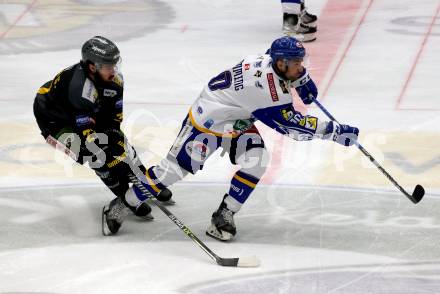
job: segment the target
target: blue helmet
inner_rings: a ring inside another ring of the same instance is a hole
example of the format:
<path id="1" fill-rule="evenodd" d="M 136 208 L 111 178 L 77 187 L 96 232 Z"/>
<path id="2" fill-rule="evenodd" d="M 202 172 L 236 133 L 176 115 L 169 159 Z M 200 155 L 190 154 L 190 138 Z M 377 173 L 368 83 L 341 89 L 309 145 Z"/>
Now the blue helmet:
<path id="1" fill-rule="evenodd" d="M 292 37 L 288 36 L 284 36 L 273 41 L 270 49 L 269 53 L 273 61 L 275 62 L 279 59 L 297 59 L 295 58 L 301 59 L 305 57 L 306 53 L 305 49 L 300 41 Z"/>

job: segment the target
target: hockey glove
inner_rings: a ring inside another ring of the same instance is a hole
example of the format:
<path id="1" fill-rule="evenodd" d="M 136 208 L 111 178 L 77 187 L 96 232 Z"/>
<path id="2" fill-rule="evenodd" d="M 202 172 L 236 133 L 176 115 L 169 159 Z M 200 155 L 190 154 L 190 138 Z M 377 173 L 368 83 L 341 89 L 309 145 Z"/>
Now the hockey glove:
<path id="1" fill-rule="evenodd" d="M 330 121 L 327 126 L 326 133 L 323 138 L 326 139 L 332 140 L 339 144 L 346 146 L 349 146 L 354 145 L 358 138 L 359 130 L 358 128 L 347 125 L 339 124 L 334 121 Z"/>
<path id="2" fill-rule="evenodd" d="M 294 81 L 292 85 L 296 90 L 301 99 L 302 99 L 303 103 L 307 105 L 312 103 L 315 98 L 317 97 L 318 93 L 317 87 L 306 70 L 304 69 L 303 73 L 302 74 L 298 79 Z"/>

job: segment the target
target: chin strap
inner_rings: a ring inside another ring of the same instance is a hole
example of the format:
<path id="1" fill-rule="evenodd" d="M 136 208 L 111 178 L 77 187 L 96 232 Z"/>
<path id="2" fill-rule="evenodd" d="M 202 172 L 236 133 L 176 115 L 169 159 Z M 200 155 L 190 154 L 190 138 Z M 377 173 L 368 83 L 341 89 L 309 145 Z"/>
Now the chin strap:
<path id="1" fill-rule="evenodd" d="M 288 80 L 286 76 L 285 77 L 285 73 L 283 73 L 276 67 L 276 63 L 272 62 L 272 67 L 276 74 L 284 80 Z M 288 65 L 286 60 L 284 60 L 284 61 L 286 65 L 287 68 Z"/>

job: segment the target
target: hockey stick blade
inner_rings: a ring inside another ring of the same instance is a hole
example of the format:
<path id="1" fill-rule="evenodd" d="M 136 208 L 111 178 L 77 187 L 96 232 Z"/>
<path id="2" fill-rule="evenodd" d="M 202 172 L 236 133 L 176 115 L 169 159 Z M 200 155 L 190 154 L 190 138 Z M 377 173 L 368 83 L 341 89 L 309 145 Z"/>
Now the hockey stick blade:
<path id="1" fill-rule="evenodd" d="M 417 184 L 411 196 L 411 198 L 412 202 L 416 204 L 421 201 L 425 193 L 425 192 L 424 188 L 421 185 Z"/>
<path id="2" fill-rule="evenodd" d="M 232 258 L 224 258 L 218 257 L 216 260 L 217 264 L 221 265 L 221 266 L 242 267 L 258 267 L 260 264 L 260 260 L 255 256 L 246 256 L 248 257 Z"/>
<path id="3" fill-rule="evenodd" d="M 412 195 L 407 192 L 402 187 L 374 158 L 357 140 L 355 144 L 364 155 L 369 158 L 370 161 L 390 180 L 409 200 L 415 204 L 421 201 L 425 193 L 424 188 L 420 185 L 416 185 Z M 309 96 L 318 107 L 326 114 L 328 118 L 339 123 L 333 115 L 314 97 L 310 94 Z"/>
<path id="4" fill-rule="evenodd" d="M 260 264 L 260 262 L 255 256 L 238 258 L 224 258 L 220 257 L 216 254 L 205 244 L 182 222 L 161 203 L 156 199 L 151 197 L 151 195 L 141 183 L 139 179 L 135 176 L 130 176 L 130 179 L 134 185 L 136 185 L 142 193 L 154 203 L 155 203 L 158 208 L 176 225 L 193 241 L 208 255 L 219 265 L 223 266 L 240 267 L 258 267 Z"/>

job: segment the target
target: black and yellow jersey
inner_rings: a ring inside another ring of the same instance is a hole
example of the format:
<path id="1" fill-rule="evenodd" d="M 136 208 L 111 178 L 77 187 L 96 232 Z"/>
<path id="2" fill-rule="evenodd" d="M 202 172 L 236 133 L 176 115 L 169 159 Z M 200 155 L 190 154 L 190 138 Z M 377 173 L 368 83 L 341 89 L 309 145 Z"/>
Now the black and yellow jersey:
<path id="1" fill-rule="evenodd" d="M 107 83 L 94 83 L 88 76 L 81 62 L 63 70 L 55 76 L 53 80 L 47 82 L 39 88 L 34 103 L 34 112 L 43 135 L 46 136 L 66 127 L 73 129 L 77 133 L 85 136 L 89 133 L 94 131 L 98 132 L 108 129 L 119 129 L 123 118 L 123 80 L 122 75 L 118 74 L 115 77 L 113 82 Z"/>

